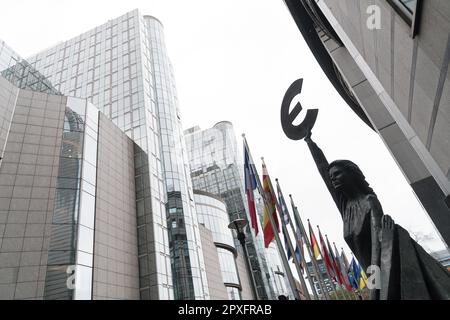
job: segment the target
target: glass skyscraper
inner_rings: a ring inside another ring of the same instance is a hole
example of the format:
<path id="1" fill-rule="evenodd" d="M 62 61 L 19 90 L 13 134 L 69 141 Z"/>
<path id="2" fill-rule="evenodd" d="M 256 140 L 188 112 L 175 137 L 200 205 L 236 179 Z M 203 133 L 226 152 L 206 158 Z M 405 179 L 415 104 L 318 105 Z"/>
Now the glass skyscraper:
<path id="1" fill-rule="evenodd" d="M 37 54 L 27 59 L 32 67 L 39 71 L 54 85 L 55 89 L 66 95 L 86 99 L 96 106 L 135 142 L 135 171 L 140 293 L 142 299 L 204 299 L 207 294 L 207 282 L 196 213 L 184 142 L 173 73 L 164 42 L 163 25 L 154 17 L 141 15 L 137 9 L 80 35 Z M 172 230 L 174 220 L 177 224 L 176 230 Z"/>
<path id="2" fill-rule="evenodd" d="M 221 197 L 225 201 L 230 220 L 241 218 L 249 221 L 247 203 L 244 188 L 243 165 L 243 157 L 241 151 L 238 147 L 233 127 L 229 121 L 223 121 L 216 124 L 211 128 L 202 130 L 197 126 L 186 130 L 186 142 L 191 170 L 191 176 L 194 189 L 211 193 Z M 259 298 L 264 299 L 276 299 L 280 294 L 287 295 L 286 288 L 284 281 L 280 281 L 280 277 L 284 279 L 284 273 L 280 268 L 280 262 L 277 249 L 273 247 L 265 251 L 261 233 L 256 237 L 247 225 L 246 231 L 246 244 Z M 235 247 L 243 254 L 239 241 L 235 239 Z"/>

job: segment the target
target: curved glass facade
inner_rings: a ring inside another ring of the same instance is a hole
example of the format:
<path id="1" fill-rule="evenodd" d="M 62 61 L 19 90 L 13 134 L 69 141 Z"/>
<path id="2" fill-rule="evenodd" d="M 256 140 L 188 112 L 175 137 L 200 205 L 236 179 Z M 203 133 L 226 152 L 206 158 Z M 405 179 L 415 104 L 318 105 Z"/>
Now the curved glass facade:
<path id="1" fill-rule="evenodd" d="M 235 261 L 234 256 L 232 252 L 226 249 L 217 246 L 217 250 L 219 258 L 219 263 L 224 282 L 226 284 L 232 284 L 239 285 L 239 279 Z"/>
<path id="2" fill-rule="evenodd" d="M 239 288 L 241 288 L 240 281 L 235 259 L 236 249 L 234 243 L 232 231 L 228 227 L 230 222 L 227 211 L 226 204 L 216 196 L 202 191 L 194 191 L 194 196 L 199 223 L 204 225 L 211 232 L 214 243 L 215 243 L 218 256 L 218 260 L 223 282 L 227 289 L 228 294 L 233 296 L 233 300 L 237 300 L 241 297 Z"/>
<path id="3" fill-rule="evenodd" d="M 148 39 L 150 40 L 154 85 L 160 136 L 160 144 L 163 162 L 163 174 L 165 181 L 167 199 L 166 212 L 167 216 L 170 248 L 175 298 L 180 299 L 204 299 L 209 297 L 208 289 L 197 218 L 195 208 L 184 139 L 172 67 L 168 58 L 164 40 L 163 26 L 160 21 L 150 16 L 143 16 L 148 29 Z"/>
<path id="4" fill-rule="evenodd" d="M 226 208 L 226 204 L 222 201 L 213 196 L 208 196 L 194 191 L 194 197 L 197 210 L 198 222 L 203 225 L 212 232 L 213 239 L 215 243 L 226 245 L 235 249 L 235 247 L 232 233 L 228 226 L 230 222 Z"/>

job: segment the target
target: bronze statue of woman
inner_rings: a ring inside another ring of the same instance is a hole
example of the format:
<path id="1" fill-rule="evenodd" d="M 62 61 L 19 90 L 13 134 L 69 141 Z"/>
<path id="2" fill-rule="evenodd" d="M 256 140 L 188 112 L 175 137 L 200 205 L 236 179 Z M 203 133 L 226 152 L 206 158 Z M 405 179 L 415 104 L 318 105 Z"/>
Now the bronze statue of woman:
<path id="1" fill-rule="evenodd" d="M 305 139 L 320 173 L 342 216 L 344 239 L 365 270 L 370 266 L 378 266 L 380 270 L 380 283 L 377 289 L 370 289 L 370 299 L 450 299 L 450 273 L 434 259 L 416 242 L 411 238 L 406 230 L 394 223 L 390 216 L 384 215 L 382 207 L 376 195 L 369 185 L 359 167 L 349 160 L 336 160 L 329 164 L 322 151 L 311 138 L 311 130 Z"/>

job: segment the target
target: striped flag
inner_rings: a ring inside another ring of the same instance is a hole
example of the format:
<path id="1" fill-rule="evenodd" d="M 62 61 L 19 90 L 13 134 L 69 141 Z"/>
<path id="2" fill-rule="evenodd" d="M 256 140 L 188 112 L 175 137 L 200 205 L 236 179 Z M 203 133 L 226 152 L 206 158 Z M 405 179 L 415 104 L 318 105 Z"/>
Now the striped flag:
<path id="1" fill-rule="evenodd" d="M 367 278 L 363 270 L 357 261 L 353 257 L 352 259 L 351 266 L 355 280 L 359 289 L 363 289 L 366 285 L 367 281 Z"/>
<path id="2" fill-rule="evenodd" d="M 256 188 L 256 179 L 251 166 L 250 163 L 248 151 L 244 143 L 244 166 L 245 188 L 248 205 L 250 220 L 251 226 L 255 231 L 256 236 L 259 230 L 258 229 L 257 217 L 254 199 L 254 191 Z"/>
<path id="3" fill-rule="evenodd" d="M 301 233 L 301 232 L 297 227 L 295 234 L 297 242 L 296 250 L 295 251 L 298 260 L 299 260 L 302 270 L 306 267 L 303 262 L 302 257 L 304 257 L 304 248 L 303 241 Z"/>
<path id="4" fill-rule="evenodd" d="M 316 259 L 321 255 L 321 253 L 315 236 L 312 228 L 308 219 L 308 223 L 310 238 L 310 243 L 313 254 Z"/>
<path id="5" fill-rule="evenodd" d="M 263 191 L 265 194 L 266 205 L 264 208 L 263 224 L 264 244 L 266 249 L 275 237 L 272 226 L 271 226 L 269 218 L 269 214 L 271 214 L 276 226 L 277 232 L 279 232 L 279 224 L 276 211 L 276 199 L 275 195 L 271 191 L 269 181 L 269 177 L 266 166 L 263 164 L 262 168 L 263 170 Z M 268 208 L 269 212 L 266 212 Z"/>
<path id="6" fill-rule="evenodd" d="M 292 256 L 292 254 L 288 244 L 288 238 L 287 238 L 288 236 L 284 231 L 283 229 L 283 234 L 285 242 L 285 246 L 287 253 L 287 259 L 290 260 Z"/>
<path id="7" fill-rule="evenodd" d="M 325 242 L 321 234 L 320 229 L 319 228 L 319 239 L 321 244 L 322 254 L 322 258 L 324 262 L 328 272 L 331 278 L 332 278 L 336 281 L 337 281 L 335 273 L 333 267 L 328 250 L 327 249 Z"/>
<path id="8" fill-rule="evenodd" d="M 277 185 L 277 190 L 278 202 L 282 211 L 281 214 L 283 217 L 283 221 L 286 226 L 290 223 L 289 213 L 287 207 L 281 190 L 278 184 Z"/>
<path id="9" fill-rule="evenodd" d="M 343 279 L 345 288 L 348 290 L 346 291 L 352 291 L 352 287 L 348 277 L 347 266 L 345 265 L 343 257 L 346 257 L 342 249 L 340 256 L 337 249 L 335 244 L 334 242 L 335 254 L 337 258 L 341 274 L 342 274 Z"/>
<path id="10" fill-rule="evenodd" d="M 337 276 L 337 281 L 339 281 L 339 284 L 342 285 L 344 284 L 344 281 L 342 276 L 341 273 L 337 259 L 337 256 L 334 255 L 333 249 L 330 244 L 328 237 L 326 235 L 328 249 L 330 253 L 331 260 L 333 268 L 335 272 L 336 278 Z"/>
<path id="11" fill-rule="evenodd" d="M 283 218 L 283 222 L 286 226 L 290 224 L 290 217 L 288 209 L 282 192 L 280 187 L 278 183 L 277 184 L 277 195 L 279 206 L 281 210 L 281 215 Z M 288 260 L 290 260 L 292 256 L 292 254 L 287 241 L 288 234 L 287 236 L 283 230 L 283 233 L 285 241 L 285 246 L 287 249 L 287 256 Z M 302 266 L 301 260 L 300 251 L 297 244 L 295 251 L 295 258 L 300 262 L 298 263 Z"/>

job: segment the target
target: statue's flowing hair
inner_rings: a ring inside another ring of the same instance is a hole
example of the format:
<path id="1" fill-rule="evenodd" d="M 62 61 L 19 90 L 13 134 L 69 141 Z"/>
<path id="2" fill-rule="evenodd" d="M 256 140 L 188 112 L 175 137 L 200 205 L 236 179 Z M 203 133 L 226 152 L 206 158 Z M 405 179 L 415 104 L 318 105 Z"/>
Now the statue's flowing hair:
<path id="1" fill-rule="evenodd" d="M 336 160 L 331 162 L 328 167 L 328 172 L 333 167 L 340 168 L 348 173 L 352 176 L 354 180 L 354 184 L 358 189 L 362 193 L 366 195 L 375 195 L 375 193 L 366 180 L 365 176 L 357 165 L 353 162 L 349 160 Z M 338 190 L 336 190 L 338 197 L 339 205 L 342 215 L 345 211 L 346 205 L 349 199 L 345 193 Z"/>

